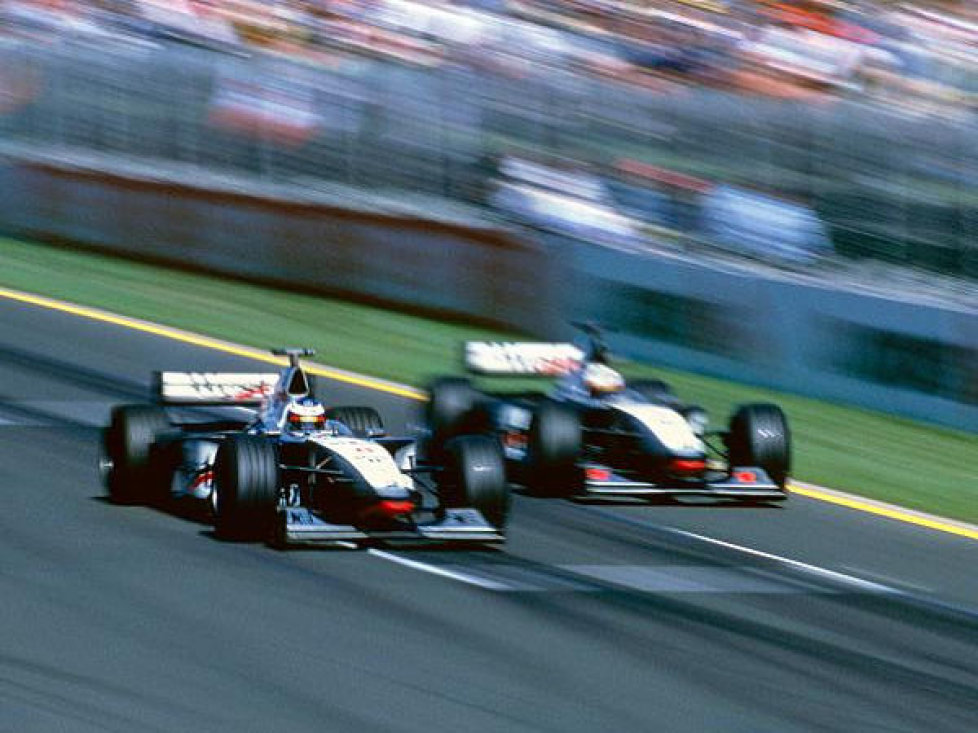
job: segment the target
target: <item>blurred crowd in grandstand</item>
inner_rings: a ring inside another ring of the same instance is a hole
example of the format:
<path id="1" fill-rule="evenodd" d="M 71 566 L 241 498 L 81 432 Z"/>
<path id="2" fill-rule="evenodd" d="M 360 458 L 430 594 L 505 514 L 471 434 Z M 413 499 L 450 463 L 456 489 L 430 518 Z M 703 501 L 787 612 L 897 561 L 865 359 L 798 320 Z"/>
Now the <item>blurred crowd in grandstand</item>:
<path id="1" fill-rule="evenodd" d="M 885 259 L 978 278 L 975 115 L 978 110 L 978 0 L 64 0 L 0 0 L 0 40 L 41 49 L 66 39 L 95 48 L 178 43 L 214 50 L 212 57 L 282 59 L 307 71 L 373 64 L 382 71 L 356 79 L 359 91 L 326 90 L 281 64 L 259 80 L 249 62 L 230 74 L 220 68 L 195 85 L 189 64 L 185 96 L 178 101 L 149 81 L 169 80 L 164 61 L 133 82 L 96 70 L 72 73 L 55 66 L 35 107 L 6 123 L 29 138 L 133 154 L 183 161 L 245 170 L 338 181 L 371 189 L 427 190 L 478 204 L 535 227 L 631 249 L 672 242 L 707 241 L 712 247 L 807 264 L 831 252 Z M 0 67 L 0 113 L 25 103 L 37 73 L 29 63 L 19 76 Z M 588 82 L 563 85 L 566 95 L 552 92 L 555 79 Z M 413 169 L 410 182 L 397 182 L 404 169 Z M 886 109 L 890 122 L 880 123 L 876 111 Z"/>
<path id="2" fill-rule="evenodd" d="M 705 85 L 783 98 L 806 98 L 829 94 L 859 94 L 922 111 L 947 115 L 974 109 L 978 95 L 978 4 L 972 0 L 849 0 L 435 0 L 3 0 L 0 27 L 9 34 L 44 36 L 59 32 L 80 35 L 176 39 L 246 54 L 257 49 L 330 63 L 338 54 L 354 52 L 425 66 L 456 64 L 488 67 L 518 76 L 544 72 L 553 67 L 668 91 L 684 84 Z"/>

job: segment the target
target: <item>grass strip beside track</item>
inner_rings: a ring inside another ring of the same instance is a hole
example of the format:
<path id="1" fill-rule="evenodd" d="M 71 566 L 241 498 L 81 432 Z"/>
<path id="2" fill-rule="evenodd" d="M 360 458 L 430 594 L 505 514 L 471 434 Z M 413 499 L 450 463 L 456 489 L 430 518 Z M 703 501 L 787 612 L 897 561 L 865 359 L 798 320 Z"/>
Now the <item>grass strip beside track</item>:
<path id="1" fill-rule="evenodd" d="M 318 360 L 340 368 L 420 386 L 434 374 L 458 372 L 461 340 L 507 337 L 499 332 L 432 320 L 333 299 L 295 293 L 87 253 L 0 239 L 0 284 L 261 348 L 289 344 L 315 347 Z M 737 403 L 762 400 L 778 402 L 787 412 L 793 428 L 796 460 L 794 474 L 797 479 L 972 523 L 978 522 L 978 476 L 975 469 L 978 435 L 938 428 L 862 409 L 851 408 L 671 370 L 634 365 L 624 371 L 634 375 L 654 374 L 671 382 L 683 399 L 704 405 L 721 425 Z"/>

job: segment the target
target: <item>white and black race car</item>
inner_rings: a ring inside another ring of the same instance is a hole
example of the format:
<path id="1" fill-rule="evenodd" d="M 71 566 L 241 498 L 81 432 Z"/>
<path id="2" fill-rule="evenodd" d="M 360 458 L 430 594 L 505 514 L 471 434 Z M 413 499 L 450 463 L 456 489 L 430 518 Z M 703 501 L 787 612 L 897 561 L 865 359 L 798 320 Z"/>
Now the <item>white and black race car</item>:
<path id="1" fill-rule="evenodd" d="M 289 357 L 289 365 L 279 373 L 155 373 L 157 404 L 117 406 L 104 433 L 101 469 L 110 498 L 117 503 L 168 504 L 180 498 L 198 504 L 212 517 L 219 537 L 245 541 L 266 539 L 279 545 L 408 539 L 493 543 L 502 542 L 510 502 L 503 457 L 497 443 L 485 436 L 457 434 L 440 449 L 437 461 L 425 460 L 412 437 L 387 437 L 379 414 L 371 407 L 354 406 L 325 408 L 311 396 L 310 380 L 298 360 L 313 353 L 306 349 L 283 349 L 272 353 Z"/>
<path id="2" fill-rule="evenodd" d="M 430 386 L 427 419 L 433 451 L 463 433 L 480 433 L 496 437 L 506 457 L 509 478 L 542 495 L 579 496 L 671 496 L 694 495 L 730 498 L 745 501 L 776 501 L 786 499 L 791 458 L 789 426 L 782 410 L 774 404 L 744 404 L 733 413 L 726 430 L 708 430 L 708 416 L 701 407 L 681 403 L 667 384 L 657 379 L 627 383 L 608 363 L 608 352 L 597 329 L 587 326 L 584 346 L 562 343 L 467 342 L 465 358 L 469 370 L 482 375 L 532 375 L 557 377 L 551 392 L 490 392 L 477 389 L 467 377 L 443 377 Z"/>

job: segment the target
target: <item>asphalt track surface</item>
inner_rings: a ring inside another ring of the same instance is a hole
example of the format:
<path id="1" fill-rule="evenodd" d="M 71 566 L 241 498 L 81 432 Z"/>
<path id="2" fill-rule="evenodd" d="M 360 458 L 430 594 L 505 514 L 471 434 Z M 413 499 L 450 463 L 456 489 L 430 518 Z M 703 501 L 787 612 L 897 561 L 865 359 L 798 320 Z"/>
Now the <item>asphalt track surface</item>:
<path id="1" fill-rule="evenodd" d="M 98 432 L 112 404 L 147 399 L 150 370 L 266 370 L 244 359 L 28 305 L 2 302 L 0 314 L 0 731 L 653 731 L 973 731 L 978 722 L 978 542 L 794 496 L 783 508 L 576 503 L 515 496 L 509 541 L 504 549 L 397 548 L 288 551 L 218 542 L 207 525 L 174 512 L 106 503 L 96 470 Z M 327 402 L 375 404 L 395 430 L 415 421 L 416 402 L 348 385 L 325 383 Z"/>

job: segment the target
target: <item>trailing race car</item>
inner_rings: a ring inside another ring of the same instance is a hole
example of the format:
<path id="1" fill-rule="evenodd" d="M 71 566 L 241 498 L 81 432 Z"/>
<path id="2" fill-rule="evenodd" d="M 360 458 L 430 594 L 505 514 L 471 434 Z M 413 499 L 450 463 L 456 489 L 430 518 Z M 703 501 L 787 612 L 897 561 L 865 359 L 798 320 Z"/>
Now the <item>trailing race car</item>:
<path id="1" fill-rule="evenodd" d="M 436 463 L 422 459 L 413 438 L 386 438 L 382 420 L 374 408 L 357 406 L 326 408 L 312 397 L 309 379 L 298 360 L 314 352 L 300 348 L 272 352 L 289 357 L 289 365 L 278 374 L 157 372 L 156 376 L 157 405 L 117 406 L 104 433 L 102 469 L 110 499 L 118 503 L 158 503 L 178 497 L 196 500 L 213 516 L 218 536 L 242 541 L 267 539 L 281 545 L 379 539 L 422 539 L 486 543 L 503 542 L 509 499 L 503 457 L 497 443 L 486 436 L 458 434 L 442 446 Z M 219 419 L 175 421 L 166 407 L 250 408 L 245 411 L 224 409 Z"/>
<path id="2" fill-rule="evenodd" d="M 467 378 L 447 377 L 436 380 L 430 388 L 427 418 L 433 455 L 463 432 L 496 436 L 506 456 L 509 477 L 541 495 L 579 496 L 584 495 L 704 495 L 753 501 L 786 499 L 791 457 L 789 427 L 784 413 L 774 404 L 745 404 L 733 412 L 727 431 L 707 431 L 708 416 L 700 406 L 682 404 L 667 384 L 659 380 L 634 381 L 629 385 L 608 363 L 608 351 L 597 328 L 582 325 L 587 339 L 583 348 L 567 343 L 468 342 L 465 351 L 466 366 L 481 375 L 531 375 L 559 377 L 552 391 L 509 393 L 479 391 Z"/>

